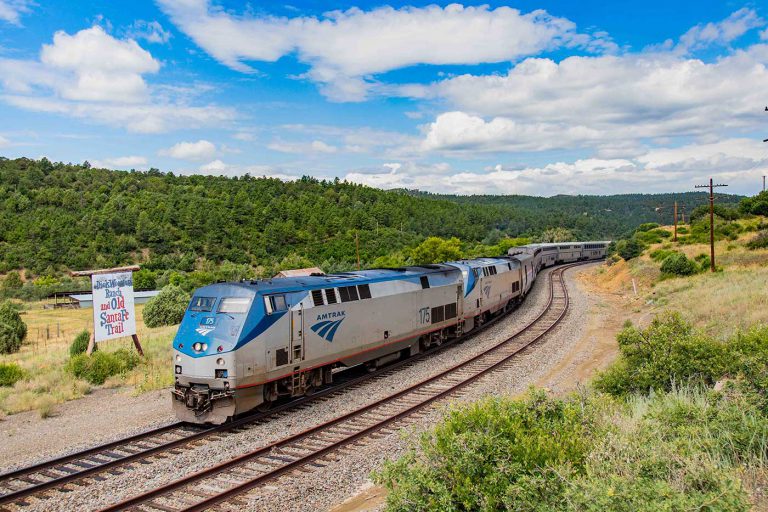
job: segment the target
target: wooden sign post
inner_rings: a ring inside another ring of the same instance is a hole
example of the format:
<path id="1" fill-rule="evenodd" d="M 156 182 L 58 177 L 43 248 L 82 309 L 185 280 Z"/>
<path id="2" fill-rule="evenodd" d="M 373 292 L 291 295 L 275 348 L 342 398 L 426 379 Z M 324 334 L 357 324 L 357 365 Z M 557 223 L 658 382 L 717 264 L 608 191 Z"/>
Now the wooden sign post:
<path id="1" fill-rule="evenodd" d="M 139 354 L 145 356 L 136 332 L 136 326 L 133 287 L 133 271 L 139 270 L 139 266 L 128 266 L 115 268 L 72 272 L 71 276 L 80 277 L 87 276 L 91 278 L 92 287 L 94 328 L 89 343 L 87 351 L 88 356 L 92 353 L 96 343 L 110 339 L 131 336 L 134 344 Z"/>

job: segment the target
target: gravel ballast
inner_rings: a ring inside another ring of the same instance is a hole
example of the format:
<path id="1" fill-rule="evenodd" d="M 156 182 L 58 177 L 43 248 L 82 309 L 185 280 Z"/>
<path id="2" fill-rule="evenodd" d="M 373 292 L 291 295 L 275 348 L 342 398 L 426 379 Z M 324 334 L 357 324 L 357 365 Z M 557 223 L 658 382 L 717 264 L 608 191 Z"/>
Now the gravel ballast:
<path id="1" fill-rule="evenodd" d="M 106 480 L 83 487 L 70 486 L 72 492 L 55 494 L 52 500 L 31 500 L 26 511 L 59 510 L 91 510 L 98 509 L 223 462 L 381 399 L 465 360 L 504 340 L 535 317 L 545 307 L 548 289 L 546 279 L 537 279 L 535 286 L 524 303 L 515 311 L 494 325 L 464 342 L 384 377 L 326 401 L 316 402 L 305 408 L 284 413 L 267 423 L 186 450 L 178 455 L 154 460 L 152 464 L 136 464 L 121 475 L 109 475 Z M 442 402 L 395 432 L 346 450 L 324 468 L 311 473 L 302 473 L 301 478 L 282 478 L 268 487 L 240 497 L 241 501 L 248 502 L 250 510 L 327 510 L 352 495 L 366 483 L 372 470 L 379 468 L 385 459 L 396 457 L 411 445 L 416 434 L 434 425 L 449 404 Z M 460 401 L 465 402 L 476 400 L 488 394 L 519 394 L 542 377 L 567 354 L 571 346 L 578 340 L 586 321 L 590 300 L 572 276 L 583 268 L 566 271 L 566 281 L 571 299 L 571 307 L 563 322 L 540 343 L 523 353 L 501 370 L 481 379 L 466 390 Z"/>

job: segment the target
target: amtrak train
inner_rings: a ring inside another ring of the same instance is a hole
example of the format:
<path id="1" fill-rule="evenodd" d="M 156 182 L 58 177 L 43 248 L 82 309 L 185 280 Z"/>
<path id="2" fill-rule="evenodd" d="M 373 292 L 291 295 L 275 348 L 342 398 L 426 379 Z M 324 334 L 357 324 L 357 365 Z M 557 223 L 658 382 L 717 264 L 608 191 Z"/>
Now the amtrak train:
<path id="1" fill-rule="evenodd" d="M 408 357 L 474 330 L 488 320 L 511 309 L 525 297 L 541 268 L 565 262 L 603 258 L 608 242 L 575 242 L 558 244 L 536 244 L 512 248 L 507 256 L 456 261 L 440 264 L 227 283 L 208 285 L 195 291 L 173 342 L 175 384 L 172 393 L 173 406 L 178 419 L 199 423 L 223 423 L 244 412 L 266 408 L 280 398 L 302 396 L 332 382 L 335 370 L 364 364 L 371 370 L 399 359 Z"/>

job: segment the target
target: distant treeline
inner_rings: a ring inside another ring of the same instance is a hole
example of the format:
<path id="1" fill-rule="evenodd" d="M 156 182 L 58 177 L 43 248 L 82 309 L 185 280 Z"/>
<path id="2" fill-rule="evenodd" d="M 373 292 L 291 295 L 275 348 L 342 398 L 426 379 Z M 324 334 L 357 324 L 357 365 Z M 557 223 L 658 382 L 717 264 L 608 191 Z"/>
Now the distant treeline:
<path id="1" fill-rule="evenodd" d="M 0 158 L 0 272 L 25 268 L 29 275 L 50 275 L 70 269 L 105 267 L 140 262 L 149 270 L 194 270 L 201 261 L 267 267 L 286 259 L 298 259 L 331 268 L 348 267 L 356 262 L 355 235 L 359 235 L 360 255 L 363 264 L 415 247 L 429 236 L 456 237 L 464 243 L 496 244 L 505 237 L 527 237 L 536 239 L 552 228 L 564 228 L 577 239 L 613 239 L 633 230 L 639 223 L 671 219 L 671 204 L 676 199 L 690 210 L 706 201 L 703 193 L 603 196 L 559 196 L 548 198 L 521 196 L 441 196 L 410 191 L 386 191 L 338 180 L 322 181 L 306 176 L 292 183 L 265 177 L 178 176 L 153 169 L 147 172 L 94 169 L 88 164 L 64 164 L 41 160 Z M 721 196 L 719 203 L 738 203 L 738 196 Z"/>

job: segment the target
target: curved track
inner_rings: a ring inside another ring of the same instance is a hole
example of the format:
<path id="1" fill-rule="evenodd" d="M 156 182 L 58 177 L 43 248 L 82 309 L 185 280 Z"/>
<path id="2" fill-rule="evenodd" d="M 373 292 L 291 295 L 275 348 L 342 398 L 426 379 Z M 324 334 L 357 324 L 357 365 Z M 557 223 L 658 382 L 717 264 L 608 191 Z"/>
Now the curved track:
<path id="1" fill-rule="evenodd" d="M 354 390 L 368 381 L 380 379 L 403 367 L 411 366 L 423 358 L 445 349 L 460 341 L 464 341 L 482 332 L 505 316 L 500 315 L 464 337 L 431 349 L 411 358 L 391 364 L 374 372 L 351 378 L 347 377 L 340 382 L 309 396 L 293 400 L 265 412 L 248 415 L 233 422 L 216 426 L 205 426 L 182 422 L 174 423 L 64 456 L 0 474 L 0 508 L 12 504 L 25 506 L 29 497 L 47 499 L 52 498 L 45 491 L 58 490 L 69 493 L 68 485 L 87 485 L 90 480 L 103 480 L 107 475 L 99 475 L 105 471 L 115 475 L 129 470 L 132 464 L 150 464 L 152 457 L 162 457 L 167 453 L 173 454 L 196 445 L 200 442 L 217 439 L 228 432 L 236 432 L 240 429 L 265 422 L 292 409 L 306 407 L 310 402 L 329 399 L 343 393 Z"/>
<path id="2" fill-rule="evenodd" d="M 327 465 L 335 452 L 346 446 L 360 443 L 378 433 L 390 431 L 414 418 L 429 405 L 439 400 L 460 397 L 464 388 L 484 376 L 501 369 L 519 354 L 541 339 L 561 322 L 568 310 L 569 304 L 568 294 L 563 277 L 564 271 L 580 263 L 555 268 L 549 275 L 549 298 L 546 308 L 533 321 L 504 341 L 471 358 L 429 378 L 379 401 L 317 426 L 228 461 L 109 507 L 104 512 L 130 509 L 147 511 L 158 510 L 166 512 L 206 510 L 226 502 L 242 506 L 236 497 L 283 475 L 290 474 L 298 475 Z"/>

